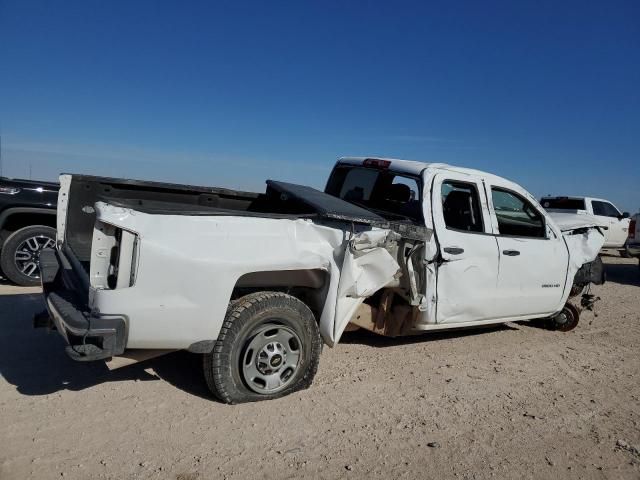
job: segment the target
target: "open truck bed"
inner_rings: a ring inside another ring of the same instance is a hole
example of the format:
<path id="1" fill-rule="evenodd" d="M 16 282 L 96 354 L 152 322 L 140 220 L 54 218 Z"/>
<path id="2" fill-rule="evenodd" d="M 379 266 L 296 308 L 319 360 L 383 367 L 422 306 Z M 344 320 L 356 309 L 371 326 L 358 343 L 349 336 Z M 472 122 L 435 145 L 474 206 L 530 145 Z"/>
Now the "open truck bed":
<path id="1" fill-rule="evenodd" d="M 305 218 L 328 222 L 363 224 L 392 229 L 409 238 L 423 238 L 428 229 L 408 222 L 391 222 L 373 212 L 310 187 L 283 182 L 267 180 L 265 193 L 258 193 L 220 188 L 82 175 L 74 175 L 69 188 L 69 199 L 65 225 L 67 245 L 87 270 L 90 255 L 93 230 L 96 218 L 94 205 L 98 202 L 154 215 L 221 216 L 292 219 Z"/>
<path id="2" fill-rule="evenodd" d="M 268 180 L 265 194 L 88 176 L 62 175 L 58 217 L 58 249 L 43 258 L 45 296 L 57 327 L 69 341 L 68 353 L 77 360 L 93 360 L 123 354 L 125 349 L 186 349 L 199 352 L 208 350 L 218 336 L 230 301 L 259 290 L 296 292 L 305 297 L 309 308 L 317 315 L 320 332 L 328 345 L 336 342 L 359 305 L 386 284 L 410 292 L 409 278 L 420 276 L 417 245 L 430 238 L 429 230 L 410 221 L 389 221 L 378 214 L 312 188 Z M 408 260 L 415 275 L 399 275 L 401 268 L 406 269 Z"/>
<path id="3" fill-rule="evenodd" d="M 265 194 L 220 188 L 82 175 L 73 175 L 73 180 L 69 186 L 67 212 L 65 226 L 67 245 L 86 268 L 90 256 L 92 235 L 96 218 L 94 205 L 98 202 L 155 215 L 222 216 L 236 216 L 266 218 L 322 218 L 330 220 L 371 224 L 386 222 L 383 218 L 367 210 L 309 187 L 268 180 Z"/>

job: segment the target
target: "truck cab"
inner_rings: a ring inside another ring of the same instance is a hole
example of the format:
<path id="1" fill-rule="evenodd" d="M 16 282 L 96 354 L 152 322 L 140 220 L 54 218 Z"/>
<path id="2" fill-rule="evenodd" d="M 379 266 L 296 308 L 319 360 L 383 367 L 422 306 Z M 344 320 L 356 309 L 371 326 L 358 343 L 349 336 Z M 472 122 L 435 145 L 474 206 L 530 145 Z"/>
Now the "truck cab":
<path id="1" fill-rule="evenodd" d="M 390 218 L 404 218 L 424 226 L 433 232 L 433 239 L 427 247 L 425 268 L 426 288 L 419 321 L 414 326 L 418 329 L 444 328 L 448 326 L 477 325 L 494 322 L 499 319 L 521 320 L 548 316 L 561 309 L 573 279 L 567 267 L 570 252 L 562 231 L 531 194 L 515 183 L 485 172 L 441 164 L 428 164 L 389 159 L 343 158 L 336 165 L 327 185 L 326 192 Z"/>

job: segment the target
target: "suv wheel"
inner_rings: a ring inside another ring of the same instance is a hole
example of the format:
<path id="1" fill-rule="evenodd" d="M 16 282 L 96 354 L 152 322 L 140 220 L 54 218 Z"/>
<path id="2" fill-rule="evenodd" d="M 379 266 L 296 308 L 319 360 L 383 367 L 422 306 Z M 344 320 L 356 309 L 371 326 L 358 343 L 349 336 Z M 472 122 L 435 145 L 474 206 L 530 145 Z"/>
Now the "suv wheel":
<path id="1" fill-rule="evenodd" d="M 310 386 L 317 370 L 322 343 L 315 317 L 304 303 L 292 296 L 278 292 L 258 292 L 241 298 L 230 305 L 222 329 L 211 353 L 205 354 L 203 365 L 207 385 L 217 398 L 226 403 L 240 403 L 277 398 Z"/>
<path id="2" fill-rule="evenodd" d="M 56 229 L 46 226 L 29 226 L 16 231 L 9 236 L 3 244 L 0 254 L 0 263 L 2 271 L 7 278 L 18 285 L 25 286 L 35 286 L 40 284 L 39 255 L 44 248 L 51 248 L 55 247 Z"/>

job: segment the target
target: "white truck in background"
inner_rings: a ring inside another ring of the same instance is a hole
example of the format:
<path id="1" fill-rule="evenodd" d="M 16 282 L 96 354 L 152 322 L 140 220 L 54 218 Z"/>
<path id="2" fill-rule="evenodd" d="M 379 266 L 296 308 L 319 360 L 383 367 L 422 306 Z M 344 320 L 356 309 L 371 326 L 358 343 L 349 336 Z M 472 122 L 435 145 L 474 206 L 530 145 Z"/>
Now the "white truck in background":
<path id="1" fill-rule="evenodd" d="M 587 214 L 596 217 L 606 229 L 605 232 L 605 242 L 602 249 L 614 249 L 619 251 L 621 255 L 626 256 L 626 251 L 625 246 L 629 232 L 630 218 L 629 212 L 622 212 L 614 205 L 610 201 L 598 198 L 586 197 L 547 196 L 541 199 L 540 203 L 547 211 L 554 212 L 568 212 L 580 214 Z"/>
<path id="2" fill-rule="evenodd" d="M 204 374 L 211 392 L 224 402 L 235 403 L 275 398 L 309 386 L 316 372 L 323 343 L 333 347 L 347 328 L 363 328 L 385 336 L 417 335 L 433 331 L 547 318 L 551 327 L 564 332 L 577 326 L 581 307 L 587 307 L 593 296 L 579 296 L 590 283 L 604 283 L 604 270 L 598 255 L 605 238 L 597 220 L 589 215 L 546 212 L 526 190 L 509 180 L 483 172 L 449 165 L 380 158 L 342 158 L 333 168 L 324 191 L 270 180 L 264 193 L 77 175 L 61 175 L 56 249 L 42 251 L 40 263 L 48 316 L 36 316 L 36 326 L 55 328 L 68 341 L 67 354 L 76 361 L 104 360 L 143 351 L 184 349 L 203 355 Z"/>

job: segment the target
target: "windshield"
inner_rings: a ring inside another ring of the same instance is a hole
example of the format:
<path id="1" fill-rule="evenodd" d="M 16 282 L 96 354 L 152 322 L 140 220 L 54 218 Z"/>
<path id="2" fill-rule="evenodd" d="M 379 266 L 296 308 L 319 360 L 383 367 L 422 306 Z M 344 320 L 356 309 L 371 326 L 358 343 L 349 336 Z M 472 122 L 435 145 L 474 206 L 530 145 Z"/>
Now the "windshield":
<path id="1" fill-rule="evenodd" d="M 419 177 L 397 174 L 388 170 L 367 167 L 339 166 L 334 169 L 324 192 L 375 212 L 389 220 L 409 220 L 416 223 L 424 224 L 421 205 L 421 182 Z"/>

